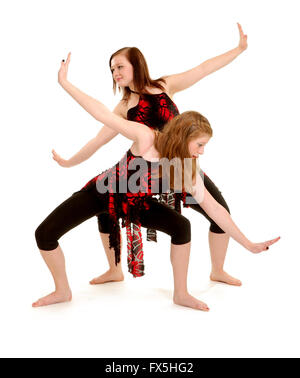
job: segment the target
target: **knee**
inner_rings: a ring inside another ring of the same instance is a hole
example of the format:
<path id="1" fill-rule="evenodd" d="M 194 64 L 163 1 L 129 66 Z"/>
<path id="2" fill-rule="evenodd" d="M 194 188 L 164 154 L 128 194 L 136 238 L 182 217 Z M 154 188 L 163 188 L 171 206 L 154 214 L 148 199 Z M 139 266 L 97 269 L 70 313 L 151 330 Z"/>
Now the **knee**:
<path id="1" fill-rule="evenodd" d="M 182 217 L 180 221 L 176 223 L 176 228 L 175 226 L 173 231 L 172 238 L 172 243 L 177 245 L 184 244 L 185 244 L 191 241 L 191 226 L 190 222 L 187 218 L 183 217 Z"/>
<path id="2" fill-rule="evenodd" d="M 212 222 L 209 231 L 210 229 L 210 232 L 218 234 L 225 234 L 225 233 L 216 223 Z"/>
<path id="3" fill-rule="evenodd" d="M 46 235 L 45 231 L 41 223 L 41 225 L 39 225 L 35 232 L 35 237 L 37 245 L 40 246 L 43 242 L 45 239 L 45 235 Z"/>
<path id="4" fill-rule="evenodd" d="M 58 244 L 57 238 L 53 237 L 51 230 L 48 229 L 45 224 L 42 223 L 36 230 L 35 233 L 35 237 L 37 245 L 40 250 L 44 250 L 49 251 L 54 249 L 57 248 Z"/>
<path id="5" fill-rule="evenodd" d="M 98 228 L 100 233 L 102 233 L 106 234 L 110 233 L 110 221 L 109 214 L 107 213 L 101 213 L 103 214 L 99 214 L 97 218 L 98 218 Z"/>

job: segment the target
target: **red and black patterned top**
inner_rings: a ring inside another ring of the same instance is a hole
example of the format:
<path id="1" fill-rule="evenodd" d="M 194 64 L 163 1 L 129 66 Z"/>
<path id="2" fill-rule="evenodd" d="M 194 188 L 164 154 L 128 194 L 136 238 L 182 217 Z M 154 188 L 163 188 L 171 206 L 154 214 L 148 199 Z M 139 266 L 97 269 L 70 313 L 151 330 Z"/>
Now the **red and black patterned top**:
<path id="1" fill-rule="evenodd" d="M 142 242 L 141 228 L 139 216 L 141 209 L 148 209 L 147 199 L 161 192 L 161 184 L 160 180 L 153 181 L 153 172 L 155 172 L 155 163 L 150 163 L 138 156 L 134 156 L 129 150 L 119 163 L 110 169 L 102 173 L 91 180 L 86 184 L 82 190 L 86 190 L 96 186 L 98 191 L 102 189 L 107 193 L 97 195 L 105 196 L 105 200 L 108 201 L 108 210 L 112 221 L 111 226 L 109 239 L 110 243 L 110 248 L 114 248 L 116 264 L 120 261 L 120 246 L 121 242 L 120 233 L 119 219 L 122 219 L 122 226 L 126 226 L 127 232 L 128 266 L 129 270 L 135 278 L 144 275 L 143 249 Z M 158 94 L 144 94 L 140 95 L 138 104 L 127 111 L 127 119 L 133 121 L 145 124 L 152 129 L 162 130 L 163 126 L 170 120 L 179 114 L 178 108 L 166 93 Z M 137 158 L 141 159 L 145 162 L 143 174 L 139 170 L 139 176 L 142 180 L 138 184 L 142 190 L 134 193 L 126 187 L 130 179 L 136 171 L 131 169 Z M 185 193 L 179 194 L 172 196 L 172 204 L 168 202 L 168 195 L 164 198 L 163 202 L 167 203 L 180 211 L 180 199 L 185 203 Z M 156 240 L 156 234 L 153 239 L 147 240 Z M 121 186 L 123 190 L 119 190 Z"/>
<path id="2" fill-rule="evenodd" d="M 164 125 L 170 120 L 179 114 L 178 108 L 174 102 L 170 98 L 165 92 L 158 94 L 144 94 L 140 95 L 138 104 L 134 107 L 128 110 L 127 115 L 127 119 L 133 121 L 138 122 L 144 124 L 148 126 L 152 129 L 157 129 L 160 131 L 162 130 Z"/>
<path id="3" fill-rule="evenodd" d="M 119 219 L 122 219 L 122 226 L 127 226 L 128 246 L 128 259 L 129 271 L 136 277 L 144 274 L 143 254 L 142 245 L 139 249 L 139 254 L 133 254 L 133 232 L 130 227 L 132 223 L 140 227 L 140 213 L 142 209 L 149 209 L 147 199 L 161 192 L 161 179 L 159 179 L 159 166 L 158 162 L 151 162 L 147 161 L 140 156 L 134 156 L 130 149 L 116 165 L 93 178 L 80 190 L 85 190 L 96 189 L 99 197 L 106 202 L 111 221 L 111 226 L 109 239 L 110 243 L 110 248 L 114 248 L 116 265 L 120 260 L 120 232 Z"/>

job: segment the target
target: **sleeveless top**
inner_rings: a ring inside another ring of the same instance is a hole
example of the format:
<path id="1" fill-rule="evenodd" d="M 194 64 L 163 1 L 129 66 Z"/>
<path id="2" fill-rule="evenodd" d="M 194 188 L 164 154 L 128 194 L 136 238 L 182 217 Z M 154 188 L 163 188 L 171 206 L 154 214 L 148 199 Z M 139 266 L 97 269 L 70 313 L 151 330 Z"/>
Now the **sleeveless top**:
<path id="1" fill-rule="evenodd" d="M 111 222 L 110 221 L 109 240 L 110 248 L 114 248 L 116 264 L 120 262 L 120 244 L 121 244 L 119 220 L 122 219 L 122 227 L 126 226 L 128 257 L 127 259 L 129 272 L 135 277 L 144 276 L 144 268 L 140 215 L 142 209 L 150 209 L 147 200 L 156 195 L 162 191 L 162 181 L 159 177 L 159 163 L 147 161 L 140 156 L 135 156 L 129 149 L 122 159 L 117 164 L 90 180 L 81 190 L 87 190 L 96 189 L 97 195 L 106 202 Z M 136 234 L 139 236 L 140 248 L 136 248 Z M 186 198 L 180 193 L 176 202 Z"/>
<path id="2" fill-rule="evenodd" d="M 145 124 L 152 129 L 162 130 L 164 125 L 170 120 L 179 114 L 178 108 L 175 104 L 165 92 L 158 94 L 143 94 L 140 96 L 138 104 L 134 107 L 129 109 L 127 113 L 127 119 L 133 121 Z"/>
<path id="3" fill-rule="evenodd" d="M 145 124 L 152 129 L 155 129 L 161 131 L 167 122 L 179 114 L 179 111 L 176 105 L 166 93 L 164 92 L 158 94 L 144 94 L 140 95 L 138 104 L 134 107 L 129 109 L 127 113 L 127 119 L 133 121 Z M 174 209 L 175 207 L 175 196 L 173 192 L 166 194 L 160 194 L 159 201 L 166 204 Z M 157 241 L 157 234 L 155 230 L 151 229 L 147 229 L 147 241 Z M 138 249 L 142 244 L 139 238 L 140 233 L 135 233 L 133 238 L 136 238 L 135 243 Z M 180 206 L 176 209 L 180 212 Z M 131 91 L 132 92 L 138 94 L 137 92 Z"/>
<path id="4" fill-rule="evenodd" d="M 110 169 L 102 173 L 91 180 L 86 184 L 82 190 L 86 190 L 97 185 L 97 188 L 105 183 L 109 191 L 103 194 L 108 202 L 108 209 L 111 221 L 111 226 L 109 238 L 110 248 L 114 248 L 115 252 L 115 260 L 116 264 L 120 262 L 120 232 L 119 219 L 122 219 L 122 227 L 126 226 L 127 244 L 128 255 L 127 259 L 129 272 L 135 277 L 144 276 L 143 248 L 141 228 L 139 217 L 140 210 L 150 208 L 146 200 L 157 194 L 157 182 L 155 193 L 152 190 L 154 184 L 150 179 L 150 174 L 151 170 L 155 164 L 143 159 L 142 160 L 147 163 L 148 169 L 143 172 L 143 180 L 144 184 L 148 179 L 148 190 L 137 193 L 113 193 L 113 188 L 119 183 L 124 184 L 124 179 L 127 173 L 127 181 L 134 174 L 134 170 L 128 169 L 135 159 L 142 157 L 134 156 L 129 150 L 119 163 Z M 179 114 L 178 108 L 165 92 L 158 94 L 144 94 L 140 95 L 138 104 L 134 107 L 129 109 L 127 113 L 127 119 L 147 125 L 152 129 L 162 130 L 164 125 L 170 120 Z M 183 200 L 184 206 L 186 206 L 185 201 L 186 193 L 160 193 L 159 201 L 165 203 L 180 212 L 180 200 Z M 156 241 L 156 231 L 147 229 L 147 240 Z"/>

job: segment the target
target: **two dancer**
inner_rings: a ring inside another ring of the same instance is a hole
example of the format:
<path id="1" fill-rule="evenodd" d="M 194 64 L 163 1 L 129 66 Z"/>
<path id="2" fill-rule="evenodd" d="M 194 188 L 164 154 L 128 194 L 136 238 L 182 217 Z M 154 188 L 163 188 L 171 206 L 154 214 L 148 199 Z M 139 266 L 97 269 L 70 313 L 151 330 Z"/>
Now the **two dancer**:
<path id="1" fill-rule="evenodd" d="M 164 125 L 175 116 L 179 114 L 178 108 L 171 99 L 174 94 L 190 87 L 206 76 L 225 66 L 231 62 L 247 48 L 247 37 L 238 23 L 240 40 L 237 47 L 221 55 L 208 60 L 188 71 L 180 74 L 168 76 L 153 81 L 150 77 L 146 61 L 140 50 L 134 48 L 124 48 L 114 53 L 111 57 L 109 63 L 112 74 L 114 91 L 118 87 L 123 92 L 123 98 L 113 111 L 122 118 L 145 124 L 153 129 L 162 130 Z M 212 280 L 224 282 L 233 285 L 241 285 L 241 281 L 227 274 L 223 269 L 229 241 L 229 237 L 206 213 L 198 204 L 190 207 L 205 216 L 210 223 L 209 235 L 208 235 L 212 266 L 210 277 Z M 91 281 L 91 284 L 98 284 L 110 281 L 120 281 L 124 279 L 121 264 L 115 265 L 113 250 L 109 248 L 109 237 L 110 221 L 107 214 L 99 214 L 98 223 L 100 234 L 109 264 L 109 270 Z M 69 160 L 63 159 L 53 150 L 53 157 L 62 167 L 70 167 L 78 164 L 86 160 L 101 147 L 115 137 L 118 133 L 105 125 L 97 135 Z M 229 212 L 228 206 L 219 190 L 210 178 L 205 173 L 204 178 L 204 184 L 209 193 Z"/>
<path id="2" fill-rule="evenodd" d="M 103 182 L 107 177 L 105 173 L 90 181 L 87 186 L 64 202 L 49 215 L 36 231 L 36 239 L 42 255 L 53 277 L 56 291 L 34 303 L 34 307 L 52 304 L 71 300 L 72 296 L 66 273 L 64 256 L 57 240 L 68 231 L 96 214 L 109 213 L 110 219 L 114 225 L 119 217 L 127 221 L 138 221 L 142 226 L 149 227 L 169 233 L 171 237 L 171 259 L 174 276 L 174 302 L 180 305 L 207 311 L 207 305 L 193 297 L 187 292 L 187 272 L 190 248 L 190 225 L 187 219 L 167 206 L 152 199 L 151 184 L 150 191 L 136 193 L 134 202 L 131 193 L 99 193 L 96 186 L 98 181 Z M 85 94 L 70 83 L 67 79 L 67 73 L 70 60 L 70 54 L 66 63 L 62 62 L 59 74 L 59 83 L 78 103 L 96 119 L 117 132 L 132 140 L 133 144 L 126 158 L 121 160 L 121 166 L 127 171 L 129 162 L 139 157 L 145 160 L 147 167 L 149 161 L 153 161 L 163 157 L 174 158 L 194 158 L 204 152 L 204 147 L 210 139 L 212 132 L 208 121 L 197 112 L 187 112 L 172 119 L 164 128 L 162 132 L 156 132 L 144 125 L 134 122 L 125 120 L 112 113 L 100 102 Z M 254 243 L 248 240 L 233 222 L 229 214 L 201 185 L 201 179 L 193 164 L 193 196 L 209 217 L 215 221 L 226 233 L 251 252 L 258 253 L 266 250 L 280 238 L 260 243 Z M 169 219 L 176 219 L 171 228 L 167 230 Z M 114 245 L 115 255 L 118 259 L 118 243 Z M 148 167 L 144 175 L 149 176 Z M 202 201 L 202 193 L 204 189 L 204 197 Z"/>

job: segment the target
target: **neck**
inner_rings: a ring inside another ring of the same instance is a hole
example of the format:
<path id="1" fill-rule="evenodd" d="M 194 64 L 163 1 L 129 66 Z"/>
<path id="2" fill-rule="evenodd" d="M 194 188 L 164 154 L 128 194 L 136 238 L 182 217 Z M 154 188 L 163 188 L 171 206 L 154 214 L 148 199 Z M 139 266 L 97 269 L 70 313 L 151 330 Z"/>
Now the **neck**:
<path id="1" fill-rule="evenodd" d="M 128 86 L 129 90 L 134 93 L 138 93 L 136 91 L 136 89 L 133 84 L 134 83 L 130 83 Z"/>

